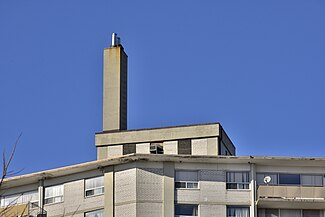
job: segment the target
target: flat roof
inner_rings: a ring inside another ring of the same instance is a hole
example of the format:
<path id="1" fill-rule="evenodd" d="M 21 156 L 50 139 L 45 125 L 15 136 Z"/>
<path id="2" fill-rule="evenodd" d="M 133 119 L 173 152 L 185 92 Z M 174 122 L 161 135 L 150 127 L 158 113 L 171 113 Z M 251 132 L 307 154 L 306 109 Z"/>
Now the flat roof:
<path id="1" fill-rule="evenodd" d="M 47 179 L 69 175 L 87 171 L 105 167 L 139 161 L 164 162 L 187 163 L 204 163 L 208 164 L 212 163 L 233 164 L 244 164 L 251 163 L 259 165 L 278 166 L 291 166 L 314 167 L 325 167 L 325 158 L 299 157 L 290 157 L 268 156 L 212 156 L 174 155 L 169 155 L 139 154 L 130 154 L 128 155 L 120 156 L 99 160 L 58 168 L 38 172 L 7 178 L 3 182 L 4 188 L 8 188 L 36 183 L 40 180 Z"/>

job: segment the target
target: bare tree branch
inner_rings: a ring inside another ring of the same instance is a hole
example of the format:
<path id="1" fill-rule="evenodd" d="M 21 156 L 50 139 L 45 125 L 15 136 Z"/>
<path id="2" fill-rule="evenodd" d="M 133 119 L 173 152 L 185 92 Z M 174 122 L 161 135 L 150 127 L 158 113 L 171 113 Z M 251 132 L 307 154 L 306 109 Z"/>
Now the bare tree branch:
<path id="1" fill-rule="evenodd" d="M 12 170 L 9 170 L 11 164 L 16 151 L 17 146 L 20 139 L 22 135 L 22 133 L 20 133 L 15 143 L 8 159 L 7 159 L 5 150 L 3 150 L 2 155 L 2 173 L 0 176 L 0 199 L 3 193 L 3 184 L 4 180 L 10 176 L 17 174 L 17 173 Z M 8 208 L 13 204 L 10 204 L 1 209 L 0 216 L 1 216 L 8 211 Z M 11 201 L 11 203 L 14 203 L 16 201 Z"/>

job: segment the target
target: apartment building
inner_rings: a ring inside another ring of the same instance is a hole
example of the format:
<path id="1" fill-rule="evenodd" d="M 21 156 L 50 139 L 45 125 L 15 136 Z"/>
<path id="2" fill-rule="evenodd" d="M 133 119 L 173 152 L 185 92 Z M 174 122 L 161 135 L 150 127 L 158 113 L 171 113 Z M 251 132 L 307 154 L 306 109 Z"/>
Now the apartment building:
<path id="1" fill-rule="evenodd" d="M 215 123 L 134 130 L 127 130 L 127 56 L 117 36 L 113 34 L 111 47 L 104 50 L 103 131 L 95 134 L 95 143 L 97 150 L 97 160 L 81 164 L 13 177 L 6 179 L 0 193 L 0 216 L 39 216 L 60 217 L 64 216 L 85 217 L 161 217 L 186 216 L 211 217 L 323 217 L 325 208 L 325 189 L 324 185 L 325 165 L 325 158 L 307 158 L 236 156 L 236 149 L 220 123 Z"/>

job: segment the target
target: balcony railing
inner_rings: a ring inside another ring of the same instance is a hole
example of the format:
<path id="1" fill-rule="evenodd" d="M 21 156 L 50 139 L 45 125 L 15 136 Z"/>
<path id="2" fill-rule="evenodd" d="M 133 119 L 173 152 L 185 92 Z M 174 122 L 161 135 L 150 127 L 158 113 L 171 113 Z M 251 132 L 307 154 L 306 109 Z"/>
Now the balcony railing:
<path id="1" fill-rule="evenodd" d="M 21 204 L 17 205 L 13 205 L 6 207 L 0 208 L 0 216 L 26 216 L 30 213 L 29 204 Z"/>
<path id="2" fill-rule="evenodd" d="M 266 198 L 273 198 L 292 199 L 325 199 L 325 187 L 321 187 L 293 186 L 259 186 L 258 189 L 258 197 L 259 199 Z"/>
<path id="3" fill-rule="evenodd" d="M 287 208 L 289 207 L 293 209 L 325 209 L 325 187 L 318 187 L 296 186 L 259 186 L 257 190 L 257 204 L 259 208 Z"/>

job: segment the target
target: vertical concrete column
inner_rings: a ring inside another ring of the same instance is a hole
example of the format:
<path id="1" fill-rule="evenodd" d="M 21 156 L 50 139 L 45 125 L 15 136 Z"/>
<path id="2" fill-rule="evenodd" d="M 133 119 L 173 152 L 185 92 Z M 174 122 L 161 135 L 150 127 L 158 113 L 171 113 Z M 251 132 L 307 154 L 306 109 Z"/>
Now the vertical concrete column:
<path id="1" fill-rule="evenodd" d="M 38 193 L 38 197 L 39 195 L 38 199 L 39 199 L 38 205 L 40 208 L 41 210 L 40 211 L 43 215 L 43 212 L 42 212 L 44 208 L 44 180 L 39 180 Z"/>
<path id="2" fill-rule="evenodd" d="M 114 213 L 115 202 L 114 197 L 114 168 L 115 167 L 112 166 L 104 168 L 104 216 L 107 217 L 114 217 L 115 214 Z"/>
<path id="3" fill-rule="evenodd" d="M 256 165 L 252 163 L 250 163 L 250 176 L 251 180 L 250 184 L 251 188 L 251 200 L 250 213 L 250 217 L 256 217 L 257 215 L 256 198 Z"/>
<path id="4" fill-rule="evenodd" d="M 175 190 L 174 184 L 175 166 L 175 164 L 171 162 L 164 162 L 163 165 L 163 191 L 163 209 L 162 211 L 163 215 L 161 216 L 166 217 L 170 217 L 175 215 L 174 212 L 174 204 L 175 198 L 174 194 Z"/>
<path id="5" fill-rule="evenodd" d="M 127 130 L 127 62 L 128 58 L 121 45 L 117 45 L 109 48 L 104 49 L 104 67 L 103 90 L 103 131 L 120 130 Z"/>

